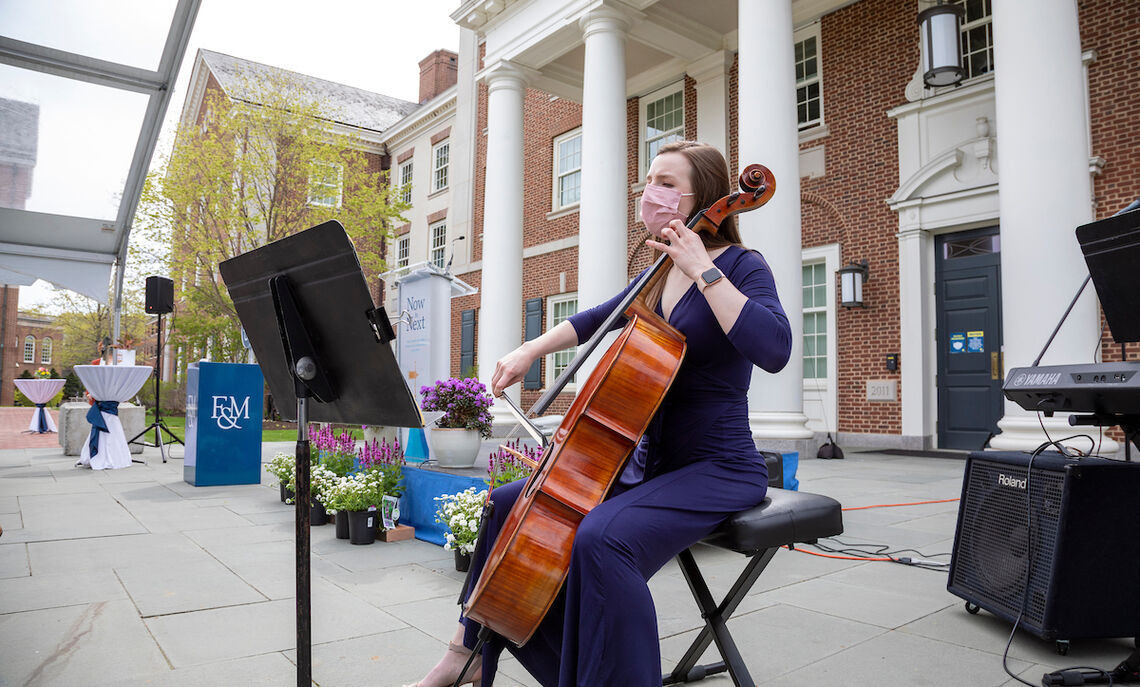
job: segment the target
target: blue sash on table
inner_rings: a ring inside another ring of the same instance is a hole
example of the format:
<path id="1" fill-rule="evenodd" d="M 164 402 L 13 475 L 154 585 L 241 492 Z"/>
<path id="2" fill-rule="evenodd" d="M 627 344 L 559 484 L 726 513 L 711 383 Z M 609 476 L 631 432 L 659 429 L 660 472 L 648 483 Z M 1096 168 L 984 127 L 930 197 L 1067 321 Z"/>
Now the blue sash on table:
<path id="1" fill-rule="evenodd" d="M 46 416 L 45 403 L 37 403 L 36 405 L 38 417 L 38 433 L 45 433 L 49 431 Z"/>
<path id="2" fill-rule="evenodd" d="M 119 401 L 96 401 L 91 407 L 86 415 L 86 418 L 92 427 L 89 438 L 90 456 L 93 458 L 98 452 L 99 439 L 100 432 L 110 433 L 105 420 L 101 414 L 105 412 L 117 416 Z"/>

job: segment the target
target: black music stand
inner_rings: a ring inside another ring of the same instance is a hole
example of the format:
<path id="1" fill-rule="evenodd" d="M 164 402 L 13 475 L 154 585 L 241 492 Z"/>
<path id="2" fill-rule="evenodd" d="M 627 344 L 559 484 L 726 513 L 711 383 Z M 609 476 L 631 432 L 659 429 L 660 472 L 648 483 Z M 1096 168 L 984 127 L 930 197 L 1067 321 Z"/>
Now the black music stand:
<path id="1" fill-rule="evenodd" d="M 354 249 L 343 227 L 337 221 L 330 221 L 223 262 L 218 266 L 282 418 L 297 420 L 296 477 L 296 528 L 297 684 L 301 687 L 311 686 L 310 529 L 310 452 L 307 424 L 309 420 L 332 423 L 422 427 L 422 420 L 417 404 L 398 367 L 390 343 L 395 335 L 384 309 L 373 304 Z M 295 399 L 296 416 L 289 412 Z"/>

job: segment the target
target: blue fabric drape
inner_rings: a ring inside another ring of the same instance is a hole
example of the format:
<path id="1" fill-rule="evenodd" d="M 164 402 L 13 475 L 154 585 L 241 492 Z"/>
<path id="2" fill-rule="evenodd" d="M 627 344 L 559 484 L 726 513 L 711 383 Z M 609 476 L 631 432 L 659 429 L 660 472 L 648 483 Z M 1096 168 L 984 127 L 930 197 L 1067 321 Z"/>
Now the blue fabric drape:
<path id="1" fill-rule="evenodd" d="M 45 433 L 49 431 L 46 418 L 45 403 L 37 403 L 36 405 L 38 416 L 38 433 Z"/>
<path id="2" fill-rule="evenodd" d="M 105 412 L 117 416 L 119 403 L 116 401 L 96 401 L 91 407 L 86 415 L 86 418 L 92 427 L 89 438 L 90 458 L 98 454 L 99 436 L 100 432 L 109 433 L 109 429 L 102 415 Z"/>

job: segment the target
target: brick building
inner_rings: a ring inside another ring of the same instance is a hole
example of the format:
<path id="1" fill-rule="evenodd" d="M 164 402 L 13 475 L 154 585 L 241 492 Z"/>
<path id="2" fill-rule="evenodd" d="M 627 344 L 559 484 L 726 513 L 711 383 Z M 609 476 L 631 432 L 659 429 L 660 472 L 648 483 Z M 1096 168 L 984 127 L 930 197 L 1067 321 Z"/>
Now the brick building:
<path id="1" fill-rule="evenodd" d="M 181 126 L 195 126 L 206 132 L 210 125 L 209 106 L 215 96 L 262 107 L 276 106 L 261 99 L 269 95 L 258 89 L 258 84 L 270 84 L 286 93 L 296 93 L 302 104 L 317 103 L 320 107 L 320 125 L 345 140 L 351 140 L 351 146 L 363 154 L 370 172 L 389 171 L 391 159 L 382 137 L 385 131 L 417 108 L 417 104 L 345 85 L 207 50 L 199 50 L 196 56 L 180 121 Z M 307 205 L 325 208 L 341 208 L 351 202 L 351 189 L 345 179 L 344 167 L 329 163 L 318 163 L 318 171 L 311 172 L 306 184 L 300 184 L 296 192 L 309 194 Z M 164 344 L 164 379 L 177 378 L 190 360 L 199 358 L 209 351 L 181 351 Z M 368 274 L 368 282 L 374 298 L 381 299 L 381 285 L 377 274 Z M 175 281 L 175 298 L 177 303 L 182 286 Z M 381 227 L 377 227 L 376 237 L 382 251 L 387 247 L 379 240 Z M 157 324 L 148 327 L 149 336 L 154 336 Z M 357 240 L 369 241 L 370 235 Z"/>
<path id="2" fill-rule="evenodd" d="M 1140 193 L 1140 137 L 1135 132 L 1140 56 L 1140 4 L 1126 0 L 1052 0 L 1036 3 L 956 2 L 965 9 L 960 31 L 967 77 L 957 87 L 927 88 L 922 80 L 917 14 L 931 3 L 890 0 L 791 0 L 763 3 L 764 16 L 741 17 L 736 0 L 568 3 L 563 0 L 467 0 L 451 15 L 462 29 L 454 119 L 467 138 L 450 131 L 451 152 L 470 146 L 468 164 L 451 163 L 452 185 L 470 186 L 470 215 L 453 272 L 481 293 L 453 301 L 453 374 L 463 358 L 475 360 L 485 382 L 500 356 L 579 309 L 610 297 L 648 262 L 635 207 L 655 147 L 677 137 L 703 140 L 725 151 L 733 171 L 757 161 L 774 170 L 779 190 L 769 206 L 739 218 L 744 242 L 766 254 L 794 330 L 794 362 L 778 375 L 756 374 L 749 400 L 754 438 L 768 446 L 812 451 L 824 432 L 838 432 L 842 444 L 902 448 L 1033 448 L 1043 437 L 1037 418 L 1002 399 L 1004 369 L 1030 364 L 1087 273 L 1073 228 L 1116 211 Z M 1092 295 L 1083 296 L 1042 363 L 1090 362 L 1108 338 Z M 839 304 L 837 269 L 867 261 L 862 308 Z M 521 392 L 524 406 L 541 392 L 570 353 L 547 358 L 537 383 Z M 429 220 L 409 225 L 409 246 L 430 245 Z M 1103 359 L 1120 358 L 1119 346 L 1105 345 Z M 1044 419 L 1045 427 L 1061 431 L 1065 419 Z M 449 213 L 467 212 L 453 197 Z"/>
<path id="3" fill-rule="evenodd" d="M 59 366 L 59 353 L 63 338 L 62 332 L 54 324 L 54 318 L 36 313 L 17 311 L 15 307 L 19 287 L 7 286 L 4 294 L 0 294 L 0 312 L 6 298 L 13 305 L 10 314 L 6 313 L 8 324 L 4 330 L 8 332 L 3 352 L 3 387 L 0 391 L 0 406 L 13 405 L 15 387 L 11 381 L 26 372 L 33 373 L 39 368 L 56 369 L 61 376 L 67 372 Z"/>

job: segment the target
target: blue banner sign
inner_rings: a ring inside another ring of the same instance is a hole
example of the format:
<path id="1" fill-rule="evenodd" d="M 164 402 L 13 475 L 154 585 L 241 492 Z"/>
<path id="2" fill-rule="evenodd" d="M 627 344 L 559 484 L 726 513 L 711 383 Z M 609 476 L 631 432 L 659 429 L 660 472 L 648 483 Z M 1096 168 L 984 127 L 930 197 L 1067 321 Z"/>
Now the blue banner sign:
<path id="1" fill-rule="evenodd" d="M 187 373 L 187 394 L 184 480 L 195 486 L 259 484 L 261 476 L 261 452 L 264 380 L 258 365 L 202 362 L 190 364 Z"/>

